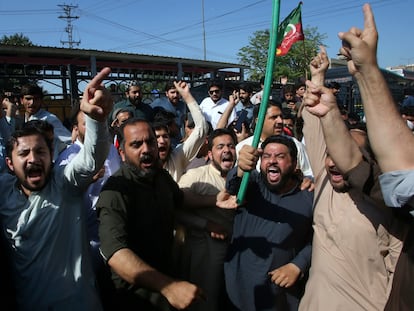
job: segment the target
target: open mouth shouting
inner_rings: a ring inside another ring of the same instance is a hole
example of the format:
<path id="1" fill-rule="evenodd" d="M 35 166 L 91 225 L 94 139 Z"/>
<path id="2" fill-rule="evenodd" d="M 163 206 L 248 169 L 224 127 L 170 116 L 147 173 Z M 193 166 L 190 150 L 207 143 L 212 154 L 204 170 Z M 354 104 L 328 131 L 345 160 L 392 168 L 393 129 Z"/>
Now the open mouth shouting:
<path id="1" fill-rule="evenodd" d="M 154 164 L 154 159 L 152 155 L 148 154 L 143 154 L 140 159 L 141 167 L 144 168 L 151 168 Z"/>
<path id="2" fill-rule="evenodd" d="M 34 186 L 39 185 L 41 185 L 44 180 L 44 176 L 45 176 L 43 168 L 39 165 L 30 165 L 32 166 L 28 166 L 25 171 L 26 179 L 29 184 Z"/>
<path id="3" fill-rule="evenodd" d="M 279 167 L 275 166 L 269 166 L 266 171 L 267 177 L 268 182 L 272 184 L 273 183 L 277 183 L 280 181 L 281 177 L 281 172 Z"/>
<path id="4" fill-rule="evenodd" d="M 340 172 L 333 168 L 330 168 L 329 171 L 330 177 L 332 182 L 336 183 L 340 183 L 344 181 L 343 176 Z"/>
<path id="5" fill-rule="evenodd" d="M 164 159 L 167 158 L 168 153 L 168 149 L 166 145 L 158 145 L 158 151 L 160 159 Z"/>
<path id="6" fill-rule="evenodd" d="M 231 169 L 233 167 L 234 163 L 234 159 L 232 154 L 230 153 L 226 154 L 224 154 L 221 159 L 222 167 L 227 169 Z"/>

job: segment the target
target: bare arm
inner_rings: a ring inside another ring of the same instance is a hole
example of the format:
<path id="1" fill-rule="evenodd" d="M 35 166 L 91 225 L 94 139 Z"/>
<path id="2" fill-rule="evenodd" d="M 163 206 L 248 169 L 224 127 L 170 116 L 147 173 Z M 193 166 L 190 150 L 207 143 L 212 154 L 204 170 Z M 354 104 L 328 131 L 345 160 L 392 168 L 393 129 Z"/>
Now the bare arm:
<path id="1" fill-rule="evenodd" d="M 229 119 L 232 114 L 233 111 L 239 100 L 238 94 L 237 92 L 233 92 L 233 94 L 229 96 L 229 103 L 221 116 L 216 126 L 216 128 L 226 128 L 229 123 Z"/>
<path id="2" fill-rule="evenodd" d="M 365 4 L 363 8 L 364 16 L 364 29 L 351 28 L 348 32 L 340 32 L 338 35 L 343 43 L 340 53 L 348 58 L 348 68 L 350 72 L 356 79 L 360 90 L 367 122 L 368 136 L 380 168 L 385 172 L 397 170 L 405 170 L 414 168 L 414 139 L 413 135 L 401 118 L 386 82 L 378 66 L 377 59 L 377 49 L 378 35 L 374 18 L 373 13 L 369 4 Z"/>
<path id="3" fill-rule="evenodd" d="M 118 275 L 129 283 L 147 288 L 154 291 L 159 292 L 167 299 L 172 306 L 178 309 L 183 309 L 188 307 L 195 300 L 202 297 L 201 290 L 196 287 L 195 285 L 188 282 L 175 280 L 163 274 L 152 267 L 145 262 L 133 252 L 129 249 L 123 248 L 114 253 L 108 262 L 110 266 Z"/>
<path id="4" fill-rule="evenodd" d="M 312 82 L 307 82 L 308 89 L 304 101 L 308 111 L 319 118 L 320 120 L 328 153 L 332 158 L 339 170 L 344 174 L 359 164 L 362 159 L 362 155 L 358 146 L 352 138 L 341 116 L 336 102 L 336 98 L 333 94 L 330 89 L 324 87 L 323 84 L 326 71 L 328 67 L 329 63 L 325 48 L 321 46 L 321 52 L 311 61 L 310 68 L 312 75 Z"/>

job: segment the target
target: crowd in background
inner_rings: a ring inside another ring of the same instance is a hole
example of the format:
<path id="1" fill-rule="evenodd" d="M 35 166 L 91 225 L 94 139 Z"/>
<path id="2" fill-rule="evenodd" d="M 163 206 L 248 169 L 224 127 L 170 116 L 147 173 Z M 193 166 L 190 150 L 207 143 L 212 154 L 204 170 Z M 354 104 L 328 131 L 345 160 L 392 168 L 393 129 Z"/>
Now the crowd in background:
<path id="1" fill-rule="evenodd" d="M 408 89 L 402 103 L 395 103 L 377 64 L 377 31 L 371 7 L 364 4 L 364 28 L 338 33 L 343 44 L 339 52 L 347 59 L 348 69 L 358 83 L 364 107 L 364 118 L 349 112 L 338 101 L 339 83 L 324 83 L 330 60 L 323 46 L 310 63 L 311 79 L 294 84 L 284 84 L 279 96 L 263 99 L 264 78 L 258 91 L 247 83 L 239 83 L 226 99 L 222 80 L 208 82 L 206 98 L 197 103 L 187 82 L 167 81 L 163 94 L 151 103 L 143 103 L 142 87 L 138 81 L 129 81 L 122 97 L 103 86 L 111 71 L 105 67 L 88 84 L 79 102 L 74 105 L 69 126 L 43 107 L 44 90 L 36 84 L 21 85 L 18 101 L 21 109 L 8 97 L 3 97 L 0 119 L 0 238 L 0 293 L 11 310 L 412 310 L 414 301 L 409 289 L 414 277 L 412 198 L 414 189 L 413 133 L 414 97 Z M 261 131 L 256 131 L 257 119 L 262 108 L 265 112 Z M 237 200 L 245 178 L 246 182 L 244 201 Z M 255 132 L 259 137 L 259 147 L 252 146 Z"/>

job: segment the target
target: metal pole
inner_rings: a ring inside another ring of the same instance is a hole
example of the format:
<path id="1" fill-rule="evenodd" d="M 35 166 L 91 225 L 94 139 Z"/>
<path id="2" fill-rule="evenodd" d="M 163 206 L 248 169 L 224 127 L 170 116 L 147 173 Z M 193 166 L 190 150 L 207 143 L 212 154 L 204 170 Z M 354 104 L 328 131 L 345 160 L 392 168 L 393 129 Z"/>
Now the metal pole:
<path id="1" fill-rule="evenodd" d="M 204 60 L 206 60 L 206 38 L 205 25 L 204 8 L 204 0 L 202 0 L 202 20 L 203 36 L 203 46 L 204 56 Z"/>

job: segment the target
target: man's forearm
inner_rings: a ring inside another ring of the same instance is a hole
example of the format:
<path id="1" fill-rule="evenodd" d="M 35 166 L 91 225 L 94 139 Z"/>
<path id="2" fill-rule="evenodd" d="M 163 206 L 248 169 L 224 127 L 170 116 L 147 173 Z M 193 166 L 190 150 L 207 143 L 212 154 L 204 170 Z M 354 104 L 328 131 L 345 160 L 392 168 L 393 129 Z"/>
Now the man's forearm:
<path id="1" fill-rule="evenodd" d="M 146 288 L 157 292 L 161 292 L 168 285 L 173 282 L 173 279 L 161 273 L 149 265 L 138 256 L 131 250 L 126 248 L 117 251 L 108 261 L 109 266 L 124 280 L 131 284 Z"/>
<path id="2" fill-rule="evenodd" d="M 99 122 L 90 118 L 85 115 L 86 127 L 84 146 L 71 162 L 65 167 L 65 175 L 71 182 L 81 187 L 85 187 L 89 185 L 93 177 L 102 167 L 106 159 L 109 152 L 110 144 L 109 134 L 106 122 Z"/>
<path id="3" fill-rule="evenodd" d="M 220 118 L 216 126 L 216 128 L 226 128 L 229 123 L 229 119 L 232 113 L 235 106 L 235 104 L 234 100 L 230 100 L 230 101 Z"/>
<path id="4" fill-rule="evenodd" d="M 328 153 L 331 157 L 335 164 L 342 173 L 346 173 L 359 164 L 362 159 L 362 155 L 356 143 L 351 136 L 341 116 L 338 107 L 331 110 L 324 116 L 320 118 Z"/>
<path id="5" fill-rule="evenodd" d="M 414 159 L 412 155 L 414 152 L 414 137 L 412 133 L 406 125 L 398 111 L 390 91 L 380 69 L 376 66 L 371 66 L 355 75 L 359 88 L 364 106 L 364 110 L 367 122 L 367 128 L 371 146 L 376 156 L 379 165 L 384 172 L 396 170 L 410 169 L 414 169 Z"/>

